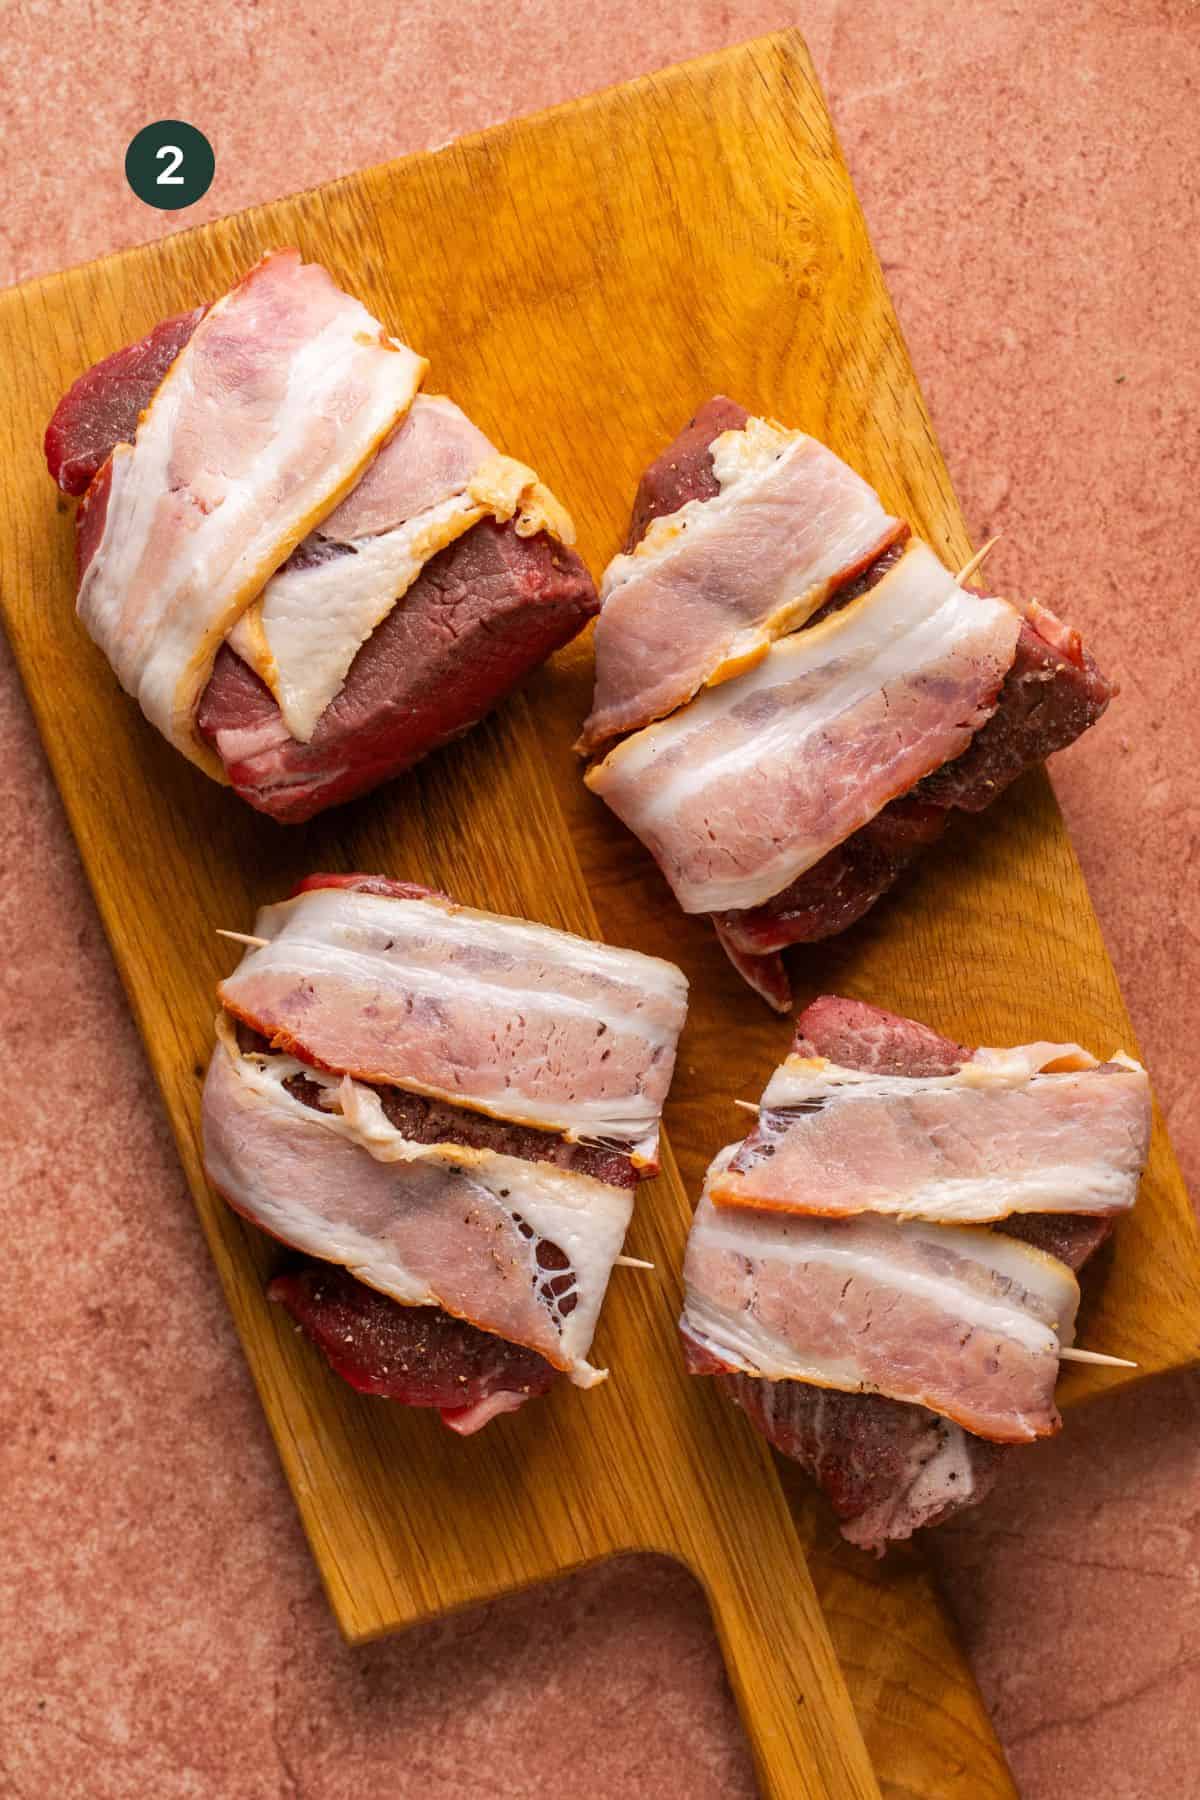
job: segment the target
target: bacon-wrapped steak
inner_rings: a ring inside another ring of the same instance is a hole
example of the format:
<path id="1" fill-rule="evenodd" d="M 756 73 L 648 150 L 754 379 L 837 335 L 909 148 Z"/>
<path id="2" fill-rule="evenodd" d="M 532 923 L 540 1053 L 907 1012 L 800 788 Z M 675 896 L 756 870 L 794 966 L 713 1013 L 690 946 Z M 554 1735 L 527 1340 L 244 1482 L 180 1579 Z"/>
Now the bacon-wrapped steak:
<path id="1" fill-rule="evenodd" d="M 64 491 L 82 495 L 77 521 L 80 617 L 158 729 L 200 766 L 277 820 L 297 822 L 379 784 L 470 728 L 527 673 L 580 630 L 598 606 L 592 581 L 574 551 L 571 519 L 529 468 L 501 454 L 451 401 L 417 393 L 426 363 L 392 338 L 320 268 L 286 250 L 267 257 L 219 302 L 171 320 L 85 373 L 62 400 L 46 433 L 47 464 Z"/>
<path id="2" fill-rule="evenodd" d="M 814 439 L 751 416 L 724 396 L 709 402 L 646 472 L 635 501 L 629 548 L 611 563 L 602 580 L 594 703 L 578 746 L 592 761 L 585 779 L 652 851 L 685 912 L 709 915 L 738 972 L 781 1012 L 789 1009 L 790 991 L 780 951 L 845 930 L 865 913 L 958 811 L 981 811 L 1024 770 L 1071 742 L 1101 716 L 1114 692 L 1073 632 L 1035 602 L 1022 609 L 959 584 L 850 469 Z"/>
<path id="3" fill-rule="evenodd" d="M 517 920 L 472 911 L 425 889 L 376 877 L 317 877 L 257 917 L 254 945 L 219 990 L 223 1008 L 204 1094 L 204 1150 L 209 1177 L 228 1203 L 307 1259 L 279 1273 L 269 1289 L 354 1387 L 413 1405 L 436 1406 L 455 1431 L 469 1432 L 547 1388 L 560 1371 L 582 1387 L 604 1378 L 586 1359 L 609 1277 L 622 1245 L 639 1179 L 657 1168 L 658 1129 L 686 1007 L 686 982 L 674 965 Z"/>
<path id="4" fill-rule="evenodd" d="M 713 1161 L 689 1240 L 681 1334 L 689 1370 L 715 1376 L 780 1451 L 798 1461 L 824 1488 L 851 1542 L 876 1550 L 985 1497 L 999 1472 L 1000 1446 L 1045 1436 L 1061 1426 L 1053 1396 L 1061 1347 L 1072 1343 L 1079 1269 L 1134 1201 L 1149 1142 L 1150 1102 L 1146 1071 L 1123 1055 L 1102 1064 L 1075 1045 L 1030 1044 L 1010 1051 L 969 1050 L 919 1024 L 859 1003 L 828 996 L 813 1003 L 798 1021 L 794 1051 L 767 1085 L 756 1129 Z"/>

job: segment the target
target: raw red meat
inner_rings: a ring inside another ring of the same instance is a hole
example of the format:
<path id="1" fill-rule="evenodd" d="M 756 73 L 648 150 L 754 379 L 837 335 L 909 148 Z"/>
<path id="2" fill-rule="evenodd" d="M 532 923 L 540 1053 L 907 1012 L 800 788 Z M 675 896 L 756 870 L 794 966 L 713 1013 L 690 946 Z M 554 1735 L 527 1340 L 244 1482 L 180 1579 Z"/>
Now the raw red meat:
<path id="1" fill-rule="evenodd" d="M 706 500 L 715 496 L 720 488 L 713 471 L 710 446 L 725 431 L 743 429 L 750 417 L 746 409 L 721 394 L 708 401 L 667 447 L 643 472 L 635 498 L 626 549 L 632 552 L 654 519 L 673 513 L 690 500 Z"/>
<path id="2" fill-rule="evenodd" d="M 502 1393 L 528 1398 L 548 1391 L 558 1373 L 541 1355 L 457 1319 L 437 1307 L 404 1306 L 359 1282 L 345 1270 L 310 1258 L 275 1276 L 267 1290 L 270 1298 L 284 1305 L 308 1337 L 322 1352 L 333 1370 L 358 1391 L 412 1406 L 433 1407 L 454 1413 Z"/>
<path id="3" fill-rule="evenodd" d="M 222 647 L 199 710 L 199 729 L 221 757 L 234 789 L 249 803 L 284 823 L 300 823 L 325 808 L 364 793 L 470 729 L 528 673 L 576 635 L 598 607 L 594 586 L 578 555 L 544 535 L 520 538 L 512 525 L 483 520 L 427 564 L 419 577 L 358 652 L 341 691 L 323 713 L 309 744 L 290 737 L 270 690 L 226 645 Z"/>
<path id="4" fill-rule="evenodd" d="M 145 410 L 166 373 L 208 309 L 202 306 L 158 323 L 146 337 L 113 353 L 80 376 L 60 401 L 45 433 L 44 451 L 51 476 L 65 493 L 82 495 L 118 443 L 132 442 L 140 413 Z"/>

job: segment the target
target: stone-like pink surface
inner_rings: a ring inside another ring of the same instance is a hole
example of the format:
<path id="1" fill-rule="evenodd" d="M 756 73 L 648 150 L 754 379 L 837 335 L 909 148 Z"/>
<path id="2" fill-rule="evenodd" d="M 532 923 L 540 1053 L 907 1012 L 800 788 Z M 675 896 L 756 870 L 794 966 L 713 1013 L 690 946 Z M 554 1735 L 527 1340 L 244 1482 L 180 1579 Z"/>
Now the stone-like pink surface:
<path id="1" fill-rule="evenodd" d="M 502 16 L 475 0 L 388 6 L 125 0 L 66 0 L 6 10 L 3 98 L 9 189 L 0 213 L 0 280 L 16 280 L 160 234 L 184 221 L 141 207 L 122 182 L 124 144 L 147 119 L 177 115 L 201 125 L 217 148 L 218 180 L 188 224 L 793 21 L 807 31 L 975 537 L 1005 532 L 991 565 L 999 583 L 1034 591 L 1082 627 L 1125 691 L 1107 724 L 1056 763 L 1056 783 L 1186 1170 L 1200 1170 L 1192 1023 L 1200 1013 L 1199 713 L 1189 688 L 1197 641 L 1191 583 L 1200 555 L 1193 468 L 1200 384 L 1193 288 L 1200 215 L 1196 121 L 1200 15 L 1190 0 L 1076 0 L 945 6 L 941 0 L 815 0 L 801 13 L 751 3 L 518 0 Z M 0 1797 L 4 1800 L 336 1800 L 365 1793 L 436 1800 L 586 1794 L 738 1800 L 752 1783 L 702 1601 L 687 1579 L 659 1563 L 598 1572 L 356 1654 L 338 1642 L 227 1317 L 24 701 L 5 654 L 0 667 L 0 916 L 8 1079 L 0 1123 L 9 1277 L 1 1318 Z M 1200 1670 L 1200 1381 L 1181 1376 L 1075 1415 L 1054 1445 L 1014 1459 L 995 1499 L 937 1539 L 938 1562 L 1024 1793 L 1036 1800 L 1146 1800 L 1195 1792 Z"/>

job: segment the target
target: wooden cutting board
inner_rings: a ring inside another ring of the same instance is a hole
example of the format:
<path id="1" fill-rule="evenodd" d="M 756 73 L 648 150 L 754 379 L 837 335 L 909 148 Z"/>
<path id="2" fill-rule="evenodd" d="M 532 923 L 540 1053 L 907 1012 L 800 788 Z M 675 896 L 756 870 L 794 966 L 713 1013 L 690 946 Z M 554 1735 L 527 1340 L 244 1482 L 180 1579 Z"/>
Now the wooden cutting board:
<path id="1" fill-rule="evenodd" d="M 0 296 L 0 598 L 13 645 L 265 1408 L 337 1617 L 350 1639 L 361 1640 L 627 1549 L 679 1556 L 705 1585 L 765 1794 L 855 1796 L 876 1792 L 863 1736 L 889 1794 L 1011 1795 L 1004 1764 L 917 1554 L 901 1553 L 880 1566 L 838 1544 L 822 1505 L 789 1480 L 790 1509 L 769 1453 L 708 1383 L 684 1379 L 674 1343 L 681 1248 L 699 1175 L 714 1149 L 741 1130 L 731 1096 L 755 1096 L 790 1035 L 734 979 L 705 927 L 679 916 L 641 851 L 581 786 L 569 746 L 586 705 L 590 648 L 577 645 L 467 741 L 391 788 L 297 831 L 270 825 L 194 772 L 145 725 L 73 619 L 72 530 L 40 463 L 40 433 L 60 391 L 81 369 L 169 313 L 221 292 L 268 246 L 297 242 L 433 361 L 431 387 L 448 390 L 505 449 L 534 463 L 576 514 L 582 552 L 596 572 L 620 542 L 639 469 L 714 388 L 817 433 L 848 458 L 954 562 L 967 554 L 967 538 L 802 41 L 787 33 Z M 377 869 L 440 885 L 465 900 L 672 956 L 693 979 L 693 1005 L 667 1121 L 675 1156 L 640 1198 L 629 1249 L 656 1261 L 655 1277 L 618 1272 L 595 1347 L 615 1378 L 594 1395 L 562 1392 L 464 1443 L 420 1415 L 358 1398 L 325 1370 L 260 1292 L 275 1251 L 210 1196 L 199 1165 L 198 1091 L 211 1040 L 214 983 L 232 963 L 213 926 L 247 927 L 256 906 L 314 867 Z M 908 1011 L 968 1041 L 1074 1036 L 1099 1050 L 1135 1044 L 1048 782 L 1028 778 L 983 819 L 965 823 L 862 928 L 802 959 L 797 998 L 831 987 Z M 1083 1319 L 1083 1341 L 1137 1357 L 1143 1375 L 1196 1357 L 1200 1245 L 1162 1126 L 1138 1213 L 1124 1224 Z M 1076 1370 L 1063 1387 L 1072 1400 L 1121 1379 Z"/>

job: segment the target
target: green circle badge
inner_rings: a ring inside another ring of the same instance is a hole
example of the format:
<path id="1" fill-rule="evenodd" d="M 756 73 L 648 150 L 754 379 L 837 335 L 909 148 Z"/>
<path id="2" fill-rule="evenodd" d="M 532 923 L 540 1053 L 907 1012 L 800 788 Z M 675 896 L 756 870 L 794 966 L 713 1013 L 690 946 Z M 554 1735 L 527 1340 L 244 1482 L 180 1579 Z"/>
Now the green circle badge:
<path id="1" fill-rule="evenodd" d="M 208 191 L 214 177 L 215 157 L 208 139 L 195 127 L 180 120 L 160 120 L 142 128 L 129 143 L 125 158 L 125 175 L 131 189 L 146 204 L 161 210 L 179 210 L 194 204 Z"/>

